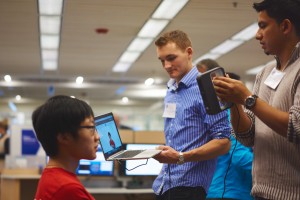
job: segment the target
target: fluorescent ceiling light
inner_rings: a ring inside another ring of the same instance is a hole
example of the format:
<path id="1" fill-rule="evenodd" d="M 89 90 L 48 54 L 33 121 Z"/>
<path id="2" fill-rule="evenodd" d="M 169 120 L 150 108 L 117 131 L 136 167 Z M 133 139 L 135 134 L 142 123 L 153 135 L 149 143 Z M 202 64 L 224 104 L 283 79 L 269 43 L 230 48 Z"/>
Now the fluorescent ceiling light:
<path id="1" fill-rule="evenodd" d="M 42 59 L 45 60 L 57 60 L 58 58 L 58 50 L 52 50 L 42 49 Z"/>
<path id="2" fill-rule="evenodd" d="M 40 21 L 39 19 L 40 25 L 40 33 L 43 34 L 58 34 L 60 33 L 60 29 L 61 19 L 59 16 L 40 16 Z"/>
<path id="3" fill-rule="evenodd" d="M 61 15 L 62 12 L 63 0 L 39 0 L 39 14 L 42 15 Z"/>
<path id="4" fill-rule="evenodd" d="M 131 67 L 132 63 L 123 63 L 119 62 L 115 64 L 112 70 L 114 72 L 125 72 Z"/>
<path id="5" fill-rule="evenodd" d="M 258 29 L 258 25 L 257 22 L 256 22 L 252 24 L 241 31 L 233 36 L 232 39 L 233 40 L 241 40 L 246 41 L 252 39 L 254 36 L 255 38 L 256 33 Z"/>
<path id="6" fill-rule="evenodd" d="M 257 74 L 267 65 L 273 64 L 273 66 L 276 62 L 276 60 L 272 60 L 270 61 L 264 65 L 261 65 L 253 68 L 246 71 L 246 74 L 251 75 L 255 75 Z"/>
<path id="7" fill-rule="evenodd" d="M 169 22 L 168 20 L 163 20 L 149 19 L 139 32 L 138 35 L 138 37 L 146 37 L 155 38 L 166 26 Z"/>
<path id="8" fill-rule="evenodd" d="M 174 18 L 181 9 L 185 6 L 188 1 L 189 0 L 164 0 L 159 6 L 154 13 L 153 12 L 152 18 L 169 19 L 170 19 Z"/>
<path id="9" fill-rule="evenodd" d="M 217 54 L 224 54 L 230 52 L 230 51 L 243 43 L 243 41 L 229 40 L 227 40 L 225 41 L 216 47 L 211 50 L 210 53 Z"/>
<path id="10" fill-rule="evenodd" d="M 129 51 L 144 51 L 150 44 L 153 40 L 154 39 L 148 38 L 135 38 L 131 43 L 127 49 Z"/>
<path id="11" fill-rule="evenodd" d="M 59 36 L 57 35 L 41 35 L 41 48 L 44 49 L 58 49 L 59 45 Z"/>
<path id="12" fill-rule="evenodd" d="M 265 64 L 268 65 L 273 64 L 273 66 L 276 62 L 276 60 L 274 59 Z"/>
<path id="13" fill-rule="evenodd" d="M 246 74 L 251 75 L 255 75 L 261 71 L 264 67 L 266 65 L 261 65 L 256 67 L 255 67 L 246 71 Z"/>
<path id="14" fill-rule="evenodd" d="M 43 70 L 51 71 L 53 70 L 57 70 L 57 64 L 58 66 L 57 61 L 58 60 L 43 60 Z"/>
<path id="15" fill-rule="evenodd" d="M 122 55 L 119 61 L 121 62 L 128 63 L 132 63 L 136 61 L 139 56 L 140 56 L 141 52 L 133 52 L 125 51 Z"/>
<path id="16" fill-rule="evenodd" d="M 227 40 L 211 50 L 210 52 L 196 59 L 193 63 L 196 64 L 200 61 L 207 58 L 212 59 L 216 59 L 225 54 L 244 43 L 246 41 L 251 39 L 256 36 L 255 35 L 258 28 L 258 26 L 256 22 L 255 22 L 238 33 L 233 36 L 232 39 L 228 40 Z"/>

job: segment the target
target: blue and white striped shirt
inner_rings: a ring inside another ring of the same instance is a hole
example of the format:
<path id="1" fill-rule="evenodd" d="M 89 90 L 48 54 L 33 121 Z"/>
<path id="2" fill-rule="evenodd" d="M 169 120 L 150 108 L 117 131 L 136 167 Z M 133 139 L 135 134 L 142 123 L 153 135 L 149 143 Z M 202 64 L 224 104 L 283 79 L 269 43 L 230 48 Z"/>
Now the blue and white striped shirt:
<path id="1" fill-rule="evenodd" d="M 179 83 L 177 88 L 174 78 L 168 82 L 168 88 L 164 103 L 166 105 L 171 103 L 176 104 L 176 111 L 175 118 L 164 118 L 164 129 L 166 144 L 178 151 L 185 152 L 199 147 L 213 139 L 230 138 L 230 128 L 227 111 L 224 111 L 215 115 L 207 115 L 196 79 L 198 72 L 197 68 L 194 66 L 189 73 L 185 75 Z M 213 176 L 217 159 L 213 159 L 211 160 L 196 162 L 188 162 L 181 165 L 171 164 L 168 170 L 168 164 L 164 164 L 160 173 L 153 183 L 153 189 L 156 194 L 159 194 L 163 188 L 162 194 L 170 188 L 181 186 L 192 187 L 202 186 L 207 191 Z M 168 171 L 170 168 L 170 177 Z"/>

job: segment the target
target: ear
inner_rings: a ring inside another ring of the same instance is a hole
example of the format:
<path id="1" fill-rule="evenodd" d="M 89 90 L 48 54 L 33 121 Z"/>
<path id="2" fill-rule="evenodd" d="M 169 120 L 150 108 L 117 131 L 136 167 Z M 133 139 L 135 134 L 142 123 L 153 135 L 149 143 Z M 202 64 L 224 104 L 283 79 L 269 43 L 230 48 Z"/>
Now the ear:
<path id="1" fill-rule="evenodd" d="M 192 56 L 193 52 L 193 51 L 192 47 L 188 47 L 186 50 L 189 56 Z"/>
<path id="2" fill-rule="evenodd" d="M 280 24 L 280 28 L 283 33 L 286 34 L 291 32 L 293 24 L 292 26 L 292 24 L 290 20 L 288 19 L 284 19 Z"/>
<path id="3" fill-rule="evenodd" d="M 60 133 L 57 135 L 57 139 L 59 143 L 63 144 L 67 144 L 70 138 L 70 135 L 67 133 Z"/>

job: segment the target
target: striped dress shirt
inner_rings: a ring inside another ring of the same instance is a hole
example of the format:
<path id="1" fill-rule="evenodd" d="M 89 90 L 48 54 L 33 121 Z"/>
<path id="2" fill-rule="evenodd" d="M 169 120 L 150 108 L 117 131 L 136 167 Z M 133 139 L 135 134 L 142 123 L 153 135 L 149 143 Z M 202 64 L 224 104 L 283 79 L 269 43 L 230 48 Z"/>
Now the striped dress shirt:
<path id="1" fill-rule="evenodd" d="M 230 128 L 227 111 L 224 111 L 215 115 L 207 115 L 196 79 L 198 74 L 198 69 L 194 66 L 182 79 L 177 85 L 174 79 L 171 79 L 168 83 L 168 90 L 164 101 L 165 107 L 169 104 L 176 104 L 175 118 L 164 118 L 164 129 L 166 144 L 178 151 L 185 152 L 199 147 L 214 139 L 229 138 L 230 134 Z M 164 193 L 166 191 L 171 188 L 180 186 L 193 187 L 202 186 L 207 191 L 213 176 L 216 164 L 216 159 L 198 162 L 187 162 L 181 165 L 173 164 L 164 164 L 160 173 L 153 183 L 153 189 L 156 194 Z"/>

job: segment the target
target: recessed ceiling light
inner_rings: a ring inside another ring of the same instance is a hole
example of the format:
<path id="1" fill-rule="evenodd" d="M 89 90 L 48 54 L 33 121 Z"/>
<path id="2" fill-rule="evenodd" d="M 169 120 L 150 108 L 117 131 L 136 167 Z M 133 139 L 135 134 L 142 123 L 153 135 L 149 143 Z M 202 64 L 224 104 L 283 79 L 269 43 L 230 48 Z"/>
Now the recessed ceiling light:
<path id="1" fill-rule="evenodd" d="M 123 103 L 128 103 L 129 100 L 128 97 L 123 97 L 122 100 Z"/>
<path id="2" fill-rule="evenodd" d="M 82 84 L 84 79 L 82 76 L 78 76 L 76 79 L 76 84 Z"/>
<path id="3" fill-rule="evenodd" d="M 5 74 L 4 79 L 6 82 L 11 82 L 11 80 L 12 80 L 10 75 L 6 75 Z"/>
<path id="4" fill-rule="evenodd" d="M 153 78 L 149 78 L 145 80 L 145 85 L 148 86 L 152 85 L 154 83 L 154 79 Z"/>
<path id="5" fill-rule="evenodd" d="M 16 95 L 16 97 L 15 97 L 17 101 L 20 101 L 21 100 L 21 96 L 20 95 Z"/>

